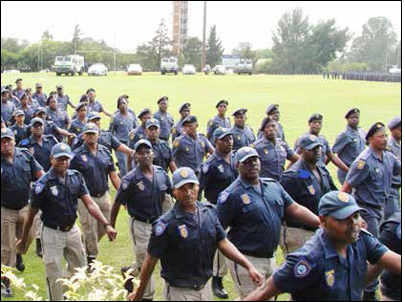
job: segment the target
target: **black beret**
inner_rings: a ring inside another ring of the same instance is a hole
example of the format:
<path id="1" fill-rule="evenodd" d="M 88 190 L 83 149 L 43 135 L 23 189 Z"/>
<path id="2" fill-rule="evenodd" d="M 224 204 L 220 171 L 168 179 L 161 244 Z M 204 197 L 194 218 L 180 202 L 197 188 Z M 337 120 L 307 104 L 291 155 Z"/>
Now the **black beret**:
<path id="1" fill-rule="evenodd" d="M 137 119 L 141 119 L 144 115 L 149 114 L 151 113 L 150 109 L 146 108 L 144 109 L 139 113 L 137 117 L 139 118 Z"/>
<path id="2" fill-rule="evenodd" d="M 90 88 L 86 91 L 86 95 L 87 94 L 91 92 L 95 93 L 96 92 L 94 88 Z"/>
<path id="3" fill-rule="evenodd" d="M 267 118 L 263 119 L 260 129 L 260 131 L 263 131 L 267 124 L 271 122 L 273 122 L 277 124 L 277 121 L 273 119 L 266 117 Z"/>
<path id="4" fill-rule="evenodd" d="M 160 98 L 157 102 L 157 104 L 161 104 L 159 103 L 163 101 L 167 101 L 170 99 L 166 96 L 164 96 Z"/>
<path id="5" fill-rule="evenodd" d="M 180 113 L 185 109 L 189 109 L 191 105 L 189 102 L 186 102 L 182 104 L 179 108 L 179 113 Z"/>
<path id="6" fill-rule="evenodd" d="M 400 126 L 401 126 L 402 122 L 401 121 L 401 116 L 398 116 L 396 117 L 391 120 L 390 121 L 387 126 L 391 130 L 395 129 Z"/>
<path id="7" fill-rule="evenodd" d="M 346 112 L 345 116 L 346 120 L 352 113 L 358 113 L 359 115 L 360 111 L 358 108 L 352 108 L 350 109 Z"/>
<path id="8" fill-rule="evenodd" d="M 182 126 L 183 126 L 188 123 L 197 123 L 198 121 L 197 122 L 197 117 L 195 116 L 189 115 L 191 116 L 186 117 L 182 122 Z"/>
<path id="9" fill-rule="evenodd" d="M 234 116 L 238 115 L 242 115 L 245 114 L 248 110 L 244 108 L 241 108 L 235 111 L 234 112 L 232 115 Z"/>
<path id="10" fill-rule="evenodd" d="M 23 80 L 22 78 L 18 78 L 15 82 L 16 83 L 20 81 L 24 81 Z"/>
<path id="11" fill-rule="evenodd" d="M 79 103 L 76 107 L 76 112 L 77 112 L 82 108 L 88 105 L 87 102 L 83 102 Z"/>
<path id="12" fill-rule="evenodd" d="M 217 108 L 222 104 L 226 104 L 228 106 L 229 105 L 228 101 L 224 100 L 220 100 L 216 105 L 216 109 Z"/>
<path id="13" fill-rule="evenodd" d="M 321 120 L 321 121 L 323 120 L 323 116 L 321 114 L 317 113 L 314 114 L 313 114 L 309 117 L 308 121 L 309 123 L 315 120 Z"/>
<path id="14" fill-rule="evenodd" d="M 378 122 L 374 124 L 373 124 L 366 134 L 366 141 L 371 137 L 377 132 L 381 130 L 385 129 L 385 125 L 383 123 L 379 122 Z"/>
<path id="15" fill-rule="evenodd" d="M 267 115 L 269 114 L 273 111 L 279 108 L 279 105 L 277 104 L 272 104 L 266 109 L 266 113 Z"/>

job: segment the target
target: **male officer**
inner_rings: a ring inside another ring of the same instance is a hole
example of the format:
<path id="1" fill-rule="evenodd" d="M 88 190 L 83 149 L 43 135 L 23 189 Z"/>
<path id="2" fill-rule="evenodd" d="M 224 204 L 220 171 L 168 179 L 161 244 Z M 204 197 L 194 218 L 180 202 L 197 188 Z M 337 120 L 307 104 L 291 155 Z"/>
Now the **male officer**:
<path id="1" fill-rule="evenodd" d="M 279 243 L 281 226 L 283 218 L 287 216 L 313 228 L 317 228 L 320 223 L 318 217 L 304 207 L 294 202 L 278 182 L 270 178 L 260 178 L 260 162 L 258 153 L 252 147 L 243 147 L 236 153 L 236 159 L 239 176 L 231 185 L 220 194 L 217 206 L 219 219 L 224 228 L 230 228 L 228 235 L 230 240 L 264 276 L 268 277 L 275 271 L 275 252 Z M 231 271 L 232 276 L 240 298 L 244 298 L 257 287 L 248 277 L 248 272 L 234 262 L 228 261 L 228 267 Z"/>
<path id="2" fill-rule="evenodd" d="M 137 166 L 132 170 L 123 178 L 111 211 L 111 223 L 113 227 L 121 205 L 125 205 L 128 212 L 131 217 L 129 223 L 130 223 L 131 237 L 136 258 L 136 265 L 133 269 L 140 270 L 143 262 L 146 256 L 147 245 L 152 231 L 152 223 L 158 219 L 162 214 L 162 206 L 166 194 L 172 194 L 172 190 L 170 180 L 166 172 L 160 167 L 153 165 L 153 153 L 151 143 L 147 140 L 142 139 L 137 142 L 135 146 L 135 157 Z M 152 278 L 147 287 L 145 299 L 152 300 L 155 292 L 154 280 Z"/>
<path id="3" fill-rule="evenodd" d="M 58 85 L 56 86 L 57 96 L 57 100 L 58 108 L 63 111 L 67 111 L 67 107 L 68 105 L 75 109 L 77 109 L 75 105 L 71 102 L 70 98 L 66 93 L 65 95 L 63 87 L 62 85 Z M 76 111 L 77 113 L 77 110 Z"/>
<path id="4" fill-rule="evenodd" d="M 189 115 L 183 122 L 183 127 L 186 132 L 174 140 L 173 145 L 173 154 L 175 162 L 178 167 L 189 167 L 195 171 L 199 168 L 203 161 L 205 156 L 214 152 L 214 149 L 211 144 L 205 136 L 201 134 L 197 133 L 198 124 L 197 117 Z"/>
<path id="5" fill-rule="evenodd" d="M 263 124 L 267 118 L 273 120 L 277 121 L 277 138 L 279 138 L 285 141 L 285 136 L 283 128 L 280 122 L 280 116 L 279 105 L 277 104 L 270 104 L 266 110 L 266 115 L 268 116 L 264 118 L 261 125 L 263 125 Z M 263 134 L 261 129 L 259 129 L 258 135 L 258 139 L 262 139 Z"/>
<path id="6" fill-rule="evenodd" d="M 58 127 L 55 123 L 46 119 L 46 111 L 43 107 L 38 107 L 34 114 L 34 117 L 38 117 L 42 119 L 44 122 L 44 134 L 47 135 L 53 135 L 58 139 L 56 140 L 60 141 L 64 138 L 62 137 L 66 137 L 69 139 L 73 139 L 75 136 L 75 134 L 69 132 L 63 129 Z"/>
<path id="7" fill-rule="evenodd" d="M 168 106 L 168 100 L 169 100 L 167 96 L 163 96 L 157 101 L 158 107 L 159 105 L 159 110 L 154 113 L 153 117 L 159 121 L 160 123 L 161 130 L 160 139 L 161 139 L 167 142 L 169 141 L 171 130 L 174 124 L 174 120 L 172 116 L 167 112 Z"/>
<path id="8" fill-rule="evenodd" d="M 76 116 L 73 120 L 71 124 L 71 126 L 69 130 L 70 133 L 75 133 L 76 137 L 80 135 L 82 133 L 87 121 L 87 115 L 88 107 L 87 103 L 79 103 L 76 108 Z"/>
<path id="9" fill-rule="evenodd" d="M 24 269 L 21 256 L 17 256 L 15 241 L 21 237 L 23 221 L 28 211 L 28 204 L 30 189 L 30 181 L 40 178 L 44 173 L 42 168 L 32 155 L 25 149 L 16 148 L 14 136 L 13 132 L 7 128 L 2 128 L 1 131 L 1 264 L 12 267 L 18 266 L 20 270 Z M 7 296 L 11 296 L 11 290 L 7 283 L 4 293 Z M 30 233 L 29 239 L 27 235 L 27 243 L 29 244 L 33 237 L 33 233 Z"/>
<path id="10" fill-rule="evenodd" d="M 139 113 L 138 118 L 141 122 L 139 126 L 138 126 L 133 130 L 129 133 L 128 147 L 132 149 L 133 149 L 137 141 L 141 139 L 145 139 L 146 137 L 146 121 L 150 119 L 151 119 L 151 113 L 150 109 L 146 108 Z"/>
<path id="11" fill-rule="evenodd" d="M 173 177 L 174 194 L 177 200 L 173 209 L 159 220 L 154 226 L 152 235 L 149 243 L 147 256 L 143 264 L 140 276 L 140 287 L 129 296 L 129 300 L 142 300 L 148 281 L 152 274 L 156 264 L 160 258 L 162 268 L 161 275 L 165 281 L 165 301 L 213 301 L 212 294 L 207 284 L 212 274 L 212 265 L 215 252 L 217 248 L 228 257 L 249 271 L 250 279 L 256 284 L 260 286 L 263 278 L 253 266 L 235 247 L 226 237 L 226 233 L 219 223 L 215 207 L 207 203 L 200 203 L 197 199 L 199 189 L 197 177 L 192 169 L 183 167 L 174 172 Z"/>
<path id="12" fill-rule="evenodd" d="M 16 97 L 19 100 L 21 97 L 25 92 L 25 90 L 23 88 L 23 80 L 20 78 L 19 78 L 15 81 L 16 87 L 13 91 L 12 89 L 12 95 Z"/>
<path id="13" fill-rule="evenodd" d="M 33 202 L 31 203 L 27 219 L 25 220 L 22 238 L 17 244 L 18 251 L 27 252 L 27 235 L 30 230 L 35 216 L 41 208 L 42 213 L 41 218 L 44 226 L 42 232 L 43 257 L 49 297 L 50 301 L 59 301 L 63 300 L 63 285 L 56 281 L 63 276 L 62 261 L 63 256 L 67 262 L 69 271 L 73 272 L 74 268 L 86 266 L 86 262 L 79 228 L 75 225 L 78 198 L 81 198 L 90 214 L 98 220 L 105 228 L 110 241 L 114 240 L 117 234 L 105 218 L 97 205 L 91 198 L 82 175 L 77 171 L 69 169 L 70 162 L 72 155 L 70 147 L 62 142 L 53 147 L 51 156 L 52 168 L 42 177 L 35 183 Z"/>
<path id="14" fill-rule="evenodd" d="M 51 93 L 47 101 L 47 106 L 46 111 L 47 119 L 53 122 L 60 128 L 65 130 L 69 129 L 71 124 L 71 120 L 66 111 L 62 111 L 58 108 L 58 104 L 56 98 L 56 94 Z"/>
<path id="15" fill-rule="evenodd" d="M 43 87 L 41 83 L 37 83 L 35 86 L 36 91 L 34 92 L 36 93 L 32 94 L 32 99 L 36 100 L 39 106 L 44 107 L 46 106 L 47 99 L 47 95 L 44 93 L 43 92 Z"/>
<path id="16" fill-rule="evenodd" d="M 357 157 L 365 148 L 365 133 L 363 129 L 359 127 L 360 110 L 357 108 L 350 108 L 345 115 L 347 122 L 346 130 L 339 134 L 331 150 L 347 165 L 345 166 L 350 167 L 353 162 Z M 344 170 L 338 168 L 337 175 L 340 183 L 343 185 L 347 174 Z"/>
<path id="17" fill-rule="evenodd" d="M 263 134 L 262 138 L 254 143 L 253 146 L 260 156 L 262 169 L 261 170 L 260 177 L 272 178 L 279 181 L 285 168 L 285 163 L 287 159 L 294 163 L 301 157 L 291 149 L 288 143 L 277 137 L 277 121 L 266 118 L 262 124 L 261 130 Z"/>
<path id="18" fill-rule="evenodd" d="M 178 122 L 176 123 L 172 129 L 172 141 L 173 141 L 179 136 L 183 134 L 184 132 L 182 124 L 185 118 L 189 116 L 191 112 L 191 104 L 188 102 L 184 102 L 179 108 L 180 118 Z"/>
<path id="19" fill-rule="evenodd" d="M 318 208 L 321 197 L 332 190 L 337 190 L 329 173 L 324 163 L 320 161 L 322 143 L 321 145 L 319 138 L 313 135 L 306 134 L 300 139 L 301 159 L 298 161 L 282 174 L 280 183 L 290 196 L 299 204 L 307 208 L 313 213 L 318 216 Z M 314 234 L 316 229 L 301 224 L 293 220 L 287 218 L 285 221 L 286 226 L 283 226 L 282 231 L 280 244 L 283 249 L 284 256 L 293 252 L 304 245 Z"/>
<path id="20" fill-rule="evenodd" d="M 360 301 L 363 288 L 370 280 L 367 271 L 367 261 L 378 264 L 401 275 L 401 256 L 389 250 L 369 233 L 361 228 L 362 222 L 359 212 L 361 210 L 352 196 L 343 192 L 331 191 L 320 200 L 319 212 L 323 228 L 316 232 L 315 236 L 300 249 L 288 255 L 286 261 L 273 275 L 266 283 L 264 289 L 257 290 L 247 297 L 246 301 L 262 301 L 267 300 L 283 292 L 291 293 L 293 301 Z"/>
<path id="21" fill-rule="evenodd" d="M 218 113 L 215 117 L 210 120 L 209 121 L 207 127 L 207 137 L 208 139 L 211 143 L 213 145 L 215 144 L 213 136 L 214 131 L 219 127 L 227 128 L 231 128 L 231 123 L 230 119 L 226 116 L 227 109 L 229 104 L 228 101 L 224 100 L 220 100 L 216 105 L 216 106 Z"/>
<path id="22" fill-rule="evenodd" d="M 13 115 L 16 110 L 16 106 L 9 100 L 9 96 L 10 94 L 9 90 L 5 89 L 2 88 L 1 95 L 1 116 L 5 122 L 6 126 L 10 126 Z"/>
<path id="23" fill-rule="evenodd" d="M 232 152 L 234 139 L 232 130 L 230 129 L 220 127 L 215 130 L 213 134 L 216 146 L 215 152 L 206 162 L 202 164 L 199 175 L 200 191 L 204 191 L 206 200 L 212 204 L 216 204 L 220 193 L 236 180 L 238 173 L 235 164 L 235 153 Z M 224 299 L 228 298 L 228 295 L 223 287 L 222 279 L 227 273 L 227 268 L 224 255 L 218 252 L 215 254 L 212 284 L 212 289 L 215 296 Z"/>
<path id="24" fill-rule="evenodd" d="M 234 126 L 232 127 L 233 137 L 234 142 L 233 143 L 233 150 L 237 150 L 236 151 L 242 147 L 249 146 L 256 140 L 255 136 L 251 127 L 246 124 L 247 119 L 246 114 L 248 110 L 243 108 L 237 110 L 232 114 L 234 118 Z"/>
<path id="25" fill-rule="evenodd" d="M 105 217 L 110 217 L 111 211 L 111 204 L 109 190 L 108 177 L 117 191 L 120 185 L 120 180 L 117 174 L 112 156 L 109 150 L 104 146 L 98 143 L 99 135 L 99 128 L 93 123 L 89 123 L 84 126 L 83 134 L 84 144 L 74 151 L 74 156 L 71 163 L 71 169 L 77 170 L 82 174 L 90 193 L 91 198 L 99 207 Z M 84 242 L 87 254 L 87 261 L 89 266 L 96 258 L 99 252 L 98 243 L 105 234 L 105 229 L 98 221 L 89 214 L 83 202 L 79 200 L 78 205 L 79 216 L 82 227 Z"/>
<path id="26" fill-rule="evenodd" d="M 348 172 L 349 170 L 348 166 L 345 165 L 340 158 L 335 155 L 331 150 L 328 142 L 325 136 L 320 134 L 323 124 L 323 117 L 320 113 L 312 114 L 308 120 L 309 130 L 308 134 L 311 134 L 317 136 L 322 144 L 322 155 L 320 160 L 326 164 L 330 161 L 338 168 L 344 171 L 344 172 Z M 298 149 L 299 142 L 299 138 L 296 142 L 295 147 L 296 151 Z M 300 151 L 297 153 L 300 154 Z"/>
<path id="27" fill-rule="evenodd" d="M 13 132 L 15 137 L 15 143 L 18 147 L 18 145 L 22 140 L 28 136 L 29 128 L 25 123 L 25 115 L 23 111 L 21 110 L 16 110 L 14 113 L 15 124 L 10 127 L 10 130 L 14 131 Z"/>
<path id="28" fill-rule="evenodd" d="M 89 109 L 89 113 L 92 112 L 103 113 L 107 116 L 112 118 L 112 114 L 105 110 L 104 106 L 102 104 L 99 100 L 96 100 L 96 93 L 95 89 L 91 88 L 90 88 L 86 91 L 86 95 L 89 105 L 88 103 Z"/>
<path id="29" fill-rule="evenodd" d="M 366 135 L 366 140 L 369 145 L 357 158 L 352 164 L 341 191 L 350 193 L 354 187 L 354 196 L 358 204 L 367 210 L 361 215 L 367 224 L 367 230 L 375 236 L 378 237 L 378 225 L 382 221 L 383 209 L 387 203 L 392 185 L 393 176 L 398 175 L 401 171 L 401 162 L 391 153 L 386 151 L 387 143 L 387 137 L 384 123 L 377 122 L 368 131 Z M 375 282 L 367 288 L 364 294 L 364 300 L 376 300 L 375 293 L 379 282 Z"/>
<path id="30" fill-rule="evenodd" d="M 391 136 L 388 142 L 387 150 L 389 151 L 401 161 L 401 146 L 402 128 L 401 117 L 399 116 L 394 118 L 388 123 L 388 127 L 391 133 Z M 393 179 L 389 198 L 385 207 L 384 208 L 384 219 L 388 219 L 392 214 L 398 210 L 399 206 L 399 198 L 400 194 L 399 191 L 401 187 L 401 175 L 396 175 Z"/>

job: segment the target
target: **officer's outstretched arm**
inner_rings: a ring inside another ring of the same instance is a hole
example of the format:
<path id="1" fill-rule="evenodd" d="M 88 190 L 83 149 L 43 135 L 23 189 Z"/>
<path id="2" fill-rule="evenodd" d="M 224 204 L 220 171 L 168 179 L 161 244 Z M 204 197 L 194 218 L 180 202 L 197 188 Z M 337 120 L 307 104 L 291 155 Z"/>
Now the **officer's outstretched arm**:
<path id="1" fill-rule="evenodd" d="M 383 269 L 386 269 L 397 275 L 401 276 L 401 255 L 398 254 L 392 251 L 388 251 L 383 255 L 377 263 L 368 267 L 367 272 L 366 281 L 366 285 L 367 285 L 374 281 L 374 280 L 378 278 Z"/>
<path id="2" fill-rule="evenodd" d="M 140 283 L 139 287 L 129 294 L 128 299 L 128 300 L 133 301 L 141 301 L 143 297 L 146 287 L 150 278 L 159 259 L 150 255 L 148 252 L 142 266 L 140 274 Z"/>
<path id="3" fill-rule="evenodd" d="M 270 277 L 266 282 L 265 286 L 257 289 L 246 297 L 243 301 L 267 301 L 271 299 L 273 297 L 278 295 L 282 293 L 275 285 L 274 282 L 273 277 Z"/>
<path id="4" fill-rule="evenodd" d="M 350 171 L 349 170 L 349 167 L 344 163 L 343 162 L 339 157 L 334 154 L 334 153 L 331 152 L 327 154 L 327 158 L 337 167 L 346 172 Z"/>
<path id="5" fill-rule="evenodd" d="M 113 228 L 115 228 L 116 219 L 118 215 L 121 204 L 117 201 L 115 201 L 112 206 L 111 211 L 110 218 L 110 222 Z"/>
<path id="6" fill-rule="evenodd" d="M 28 235 L 32 226 L 34 218 L 40 209 L 36 208 L 35 208 L 31 206 L 30 205 L 28 214 L 24 222 L 23 229 L 23 231 L 21 239 L 16 243 L 17 252 L 21 254 L 25 254 L 27 250 L 28 246 L 27 247 Z"/>
<path id="7" fill-rule="evenodd" d="M 320 221 L 319 217 L 314 214 L 308 209 L 307 208 L 302 206 L 295 202 L 288 207 L 287 206 L 286 212 L 287 216 L 310 227 L 316 228 L 320 227 L 321 222 Z"/>

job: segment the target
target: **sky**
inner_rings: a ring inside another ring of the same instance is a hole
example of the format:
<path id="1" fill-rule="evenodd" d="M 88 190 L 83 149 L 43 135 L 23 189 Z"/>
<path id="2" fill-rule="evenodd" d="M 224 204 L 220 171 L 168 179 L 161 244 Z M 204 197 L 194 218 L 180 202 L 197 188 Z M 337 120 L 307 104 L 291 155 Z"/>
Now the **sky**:
<path id="1" fill-rule="evenodd" d="M 151 40 L 162 18 L 166 21 L 171 37 L 172 27 L 172 1 L 91 2 L 47 1 L 1 1 L 1 36 L 28 40 L 33 43 L 38 42 L 44 30 L 49 30 L 55 40 L 71 41 L 75 25 L 79 24 L 84 37 L 91 37 L 97 40 L 104 40 L 108 45 L 118 48 L 124 52 L 133 52 L 138 45 Z M 229 53 L 241 42 L 248 42 L 252 44 L 254 49 L 272 48 L 272 31 L 276 31 L 279 19 L 286 12 L 296 7 L 302 8 L 310 23 L 314 24 L 321 20 L 335 19 L 339 28 L 349 27 L 350 31 L 356 36 L 361 35 L 363 25 L 370 17 L 385 16 L 391 21 L 399 38 L 401 34 L 401 1 L 396 1 L 291 1 L 207 1 L 207 37 L 211 26 L 216 25 L 218 34 L 225 49 L 225 53 Z M 189 36 L 196 36 L 202 39 L 203 10 L 203 1 L 189 1 Z"/>

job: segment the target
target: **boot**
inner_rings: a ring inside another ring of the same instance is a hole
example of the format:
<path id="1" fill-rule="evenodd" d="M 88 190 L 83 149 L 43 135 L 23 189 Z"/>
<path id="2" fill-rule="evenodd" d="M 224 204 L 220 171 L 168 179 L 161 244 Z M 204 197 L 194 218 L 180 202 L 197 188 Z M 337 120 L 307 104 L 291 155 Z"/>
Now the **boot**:
<path id="1" fill-rule="evenodd" d="M 124 289 L 125 289 L 130 293 L 134 290 L 133 285 L 132 279 L 133 281 L 132 273 L 131 276 L 126 280 L 124 284 Z M 126 275 L 125 277 L 125 274 L 126 272 L 131 269 L 131 266 L 125 266 L 121 268 L 121 273 L 125 281 Z"/>
<path id="2" fill-rule="evenodd" d="M 17 270 L 20 270 L 18 271 L 23 272 L 25 270 L 25 266 L 23 261 L 22 256 L 21 254 L 17 254 L 16 259 L 16 266 Z"/>
<path id="3" fill-rule="evenodd" d="M 212 280 L 212 290 L 215 296 L 222 299 L 226 299 L 229 297 L 227 293 L 224 289 L 222 282 L 222 278 L 218 277 L 213 277 Z"/>
<path id="4" fill-rule="evenodd" d="M 38 237 L 36 240 L 36 253 L 38 257 L 42 258 L 43 257 L 42 250 L 42 246 L 41 241 Z"/>
<path id="5" fill-rule="evenodd" d="M 10 285 L 10 280 L 7 278 L 2 276 L 1 279 L 1 295 L 4 297 L 12 297 L 12 293 Z"/>
<path id="6" fill-rule="evenodd" d="M 363 293 L 363 301 L 379 301 L 378 296 L 377 298 L 377 293 L 374 291 L 371 292 L 365 291 Z"/>
<path id="7" fill-rule="evenodd" d="M 91 265 L 96 259 L 96 257 L 88 256 L 87 258 L 88 268 L 89 269 L 87 269 L 89 273 L 92 273 L 93 271 L 93 269 Z"/>

